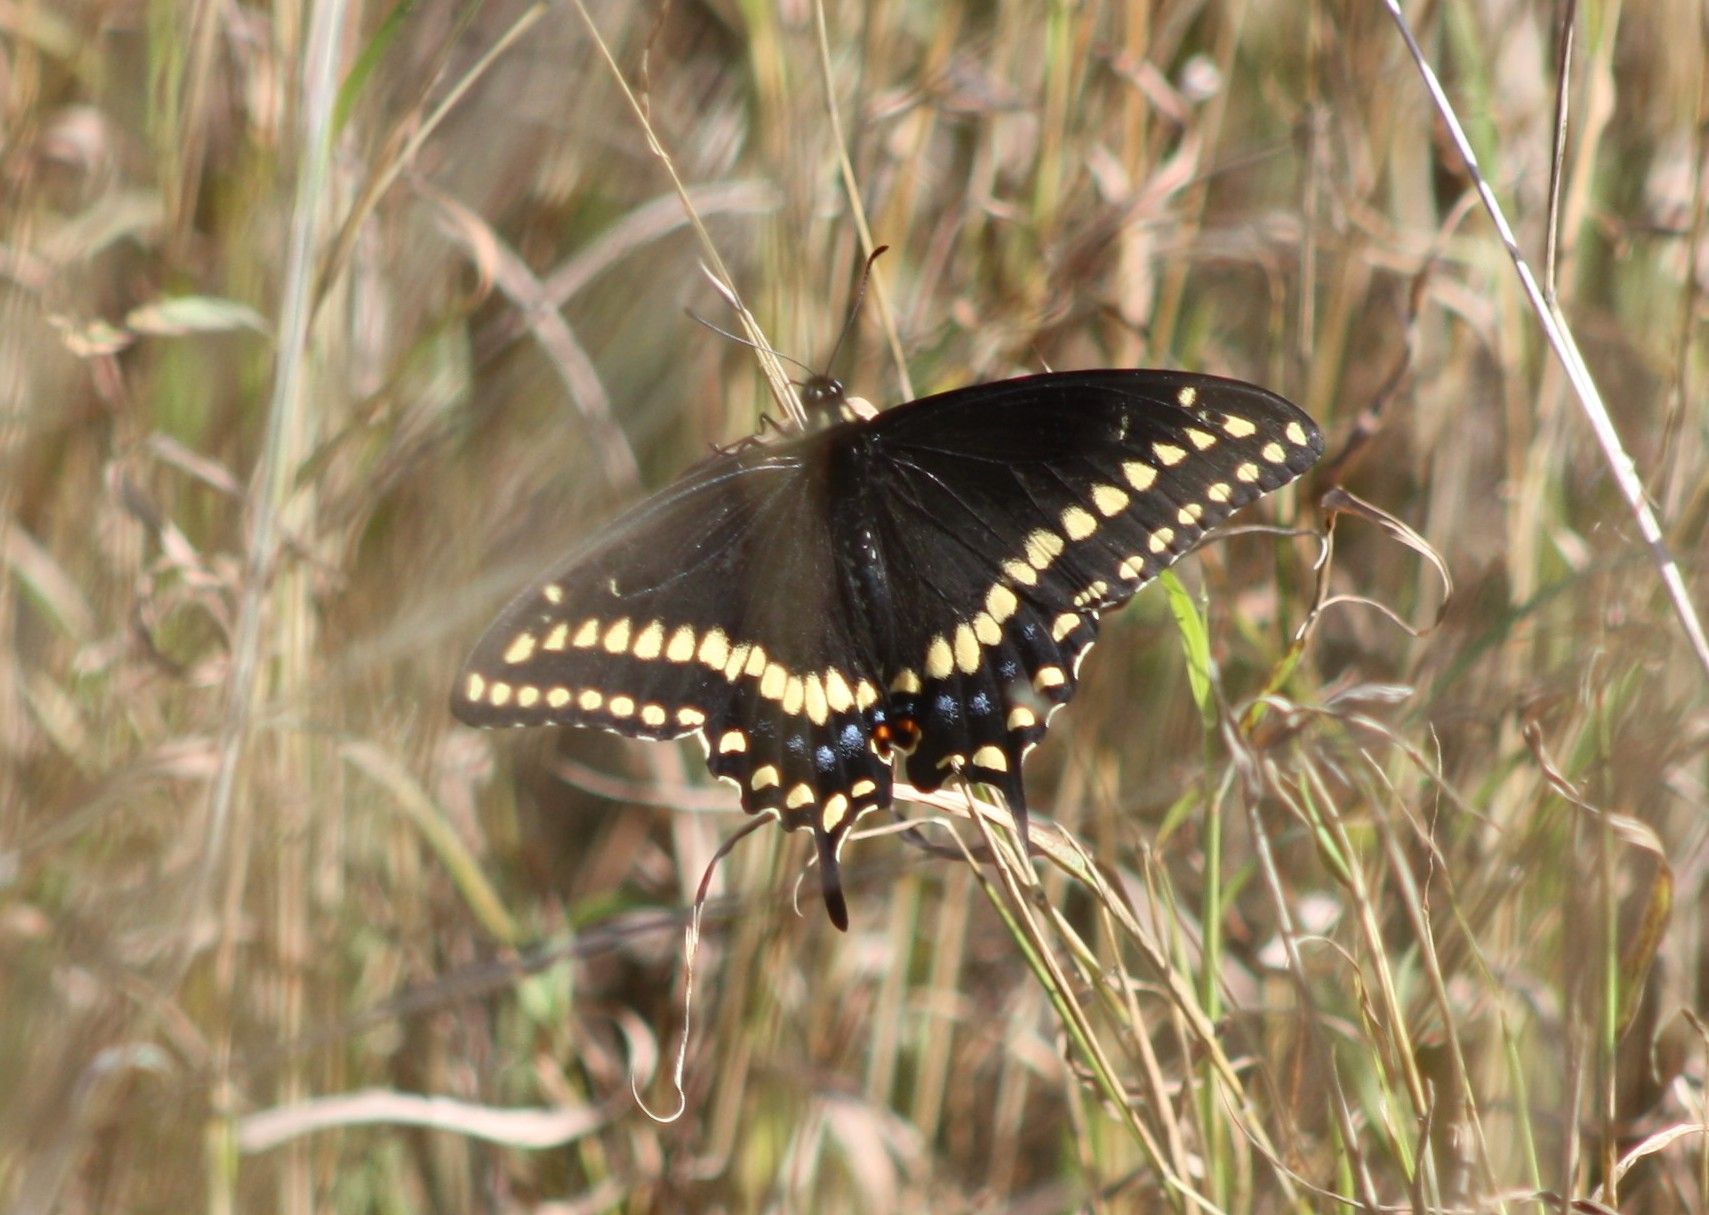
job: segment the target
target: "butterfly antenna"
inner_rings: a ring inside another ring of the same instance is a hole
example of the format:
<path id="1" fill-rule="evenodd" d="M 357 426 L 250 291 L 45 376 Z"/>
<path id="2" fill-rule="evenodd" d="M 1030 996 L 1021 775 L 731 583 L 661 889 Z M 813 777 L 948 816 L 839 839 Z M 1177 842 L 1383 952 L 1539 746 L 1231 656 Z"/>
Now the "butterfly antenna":
<path id="1" fill-rule="evenodd" d="M 782 352 L 760 344 L 723 328 L 696 313 L 691 309 L 685 309 L 686 315 L 692 320 L 728 339 L 756 350 L 764 350 L 799 367 L 811 375 L 816 373 L 804 363 Z"/>
<path id="2" fill-rule="evenodd" d="M 879 256 L 888 250 L 888 245 L 879 245 L 874 249 L 865 262 L 849 312 L 844 325 L 826 363 L 827 368 L 833 366 L 842 346 L 858 318 L 873 266 Z"/>

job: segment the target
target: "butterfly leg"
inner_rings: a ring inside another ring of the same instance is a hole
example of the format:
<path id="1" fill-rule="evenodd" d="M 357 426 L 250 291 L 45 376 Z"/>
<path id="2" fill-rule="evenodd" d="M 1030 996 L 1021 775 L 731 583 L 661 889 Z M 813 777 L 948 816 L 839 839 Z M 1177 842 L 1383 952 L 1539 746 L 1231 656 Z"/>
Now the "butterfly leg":
<path id="1" fill-rule="evenodd" d="M 1030 856 L 1030 819 L 1025 797 L 1023 782 L 1017 778 L 1000 785 L 1019 839 L 1023 858 Z"/>

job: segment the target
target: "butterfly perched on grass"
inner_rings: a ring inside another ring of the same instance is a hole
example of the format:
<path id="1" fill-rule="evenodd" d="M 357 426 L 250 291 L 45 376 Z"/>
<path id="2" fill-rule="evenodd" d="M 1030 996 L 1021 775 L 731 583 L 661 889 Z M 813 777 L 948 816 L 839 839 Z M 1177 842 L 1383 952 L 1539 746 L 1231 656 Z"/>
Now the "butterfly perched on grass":
<path id="1" fill-rule="evenodd" d="M 839 846 L 861 813 L 889 805 L 899 762 L 913 786 L 930 791 L 959 776 L 997 788 L 1025 832 L 1024 759 L 1072 691 L 1103 611 L 1121 604 L 1238 508 L 1300 476 L 1323 452 L 1323 436 L 1308 415 L 1280 396 L 1246 382 L 1178 371 L 1107 369 L 1040 374 L 943 392 L 868 417 L 855 415 L 836 381 L 815 376 L 803 395 L 842 416 L 819 429 L 720 451 L 617 517 L 556 572 L 510 604 L 482 637 L 452 693 L 452 713 L 474 726 L 579 725 L 655 740 L 698 734 L 711 772 L 738 787 L 744 809 L 814 833 L 830 919 L 848 927 L 837 862 Z"/>

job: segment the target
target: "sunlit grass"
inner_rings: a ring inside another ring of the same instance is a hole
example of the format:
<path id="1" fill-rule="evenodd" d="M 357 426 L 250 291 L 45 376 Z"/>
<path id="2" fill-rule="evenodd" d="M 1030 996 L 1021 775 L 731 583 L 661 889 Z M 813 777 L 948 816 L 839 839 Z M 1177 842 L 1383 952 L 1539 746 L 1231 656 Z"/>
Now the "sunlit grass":
<path id="1" fill-rule="evenodd" d="M 316 8 L 35 1 L 0 10 L 0 831 L 0 1205 L 10 1210 L 1339 1210 L 1557 1210 L 1559 1196 L 1640 1212 L 1700 1211 L 1709 1200 L 1704 1009 L 1709 1002 L 1709 696 L 1645 544 L 1381 5 L 839 5 L 826 10 L 830 98 L 811 6 L 596 6 L 590 13 L 681 179 L 702 239 L 574 7 L 513 4 Z M 446 713 L 450 677 L 493 610 L 622 504 L 779 411 L 749 351 L 693 323 L 686 308 L 739 329 L 700 267 L 715 249 L 765 337 L 812 367 L 829 356 L 865 255 L 849 181 L 874 240 L 892 247 L 835 374 L 876 402 L 1045 367 L 1170 364 L 1261 380 L 1309 408 L 1331 438 L 1323 469 L 1240 520 L 1289 528 L 1221 539 L 1105 623 L 1078 693 L 1026 770 L 1041 854 L 1021 865 L 1005 823 L 953 789 L 907 809 L 920 834 L 859 839 L 844 853 L 854 924 L 845 937 L 821 921 L 802 839 L 762 830 L 721 866 L 703 927 L 678 1122 L 640 1113 L 673 1106 L 685 912 L 711 854 L 741 819 L 696 750 L 570 733 L 472 734 Z M 1560 196 L 1559 299 L 1697 601 L 1705 595 L 1704 29 L 1693 5 L 1581 7 Z M 1418 33 L 1534 266 L 1545 267 L 1558 14 L 1459 3 L 1417 11 Z M 1319 575 L 1324 493 L 1340 486 L 1416 532 L 1428 552 L 1368 511 L 1337 516 L 1333 565 Z M 323 32 L 333 70 L 308 70 Z"/>

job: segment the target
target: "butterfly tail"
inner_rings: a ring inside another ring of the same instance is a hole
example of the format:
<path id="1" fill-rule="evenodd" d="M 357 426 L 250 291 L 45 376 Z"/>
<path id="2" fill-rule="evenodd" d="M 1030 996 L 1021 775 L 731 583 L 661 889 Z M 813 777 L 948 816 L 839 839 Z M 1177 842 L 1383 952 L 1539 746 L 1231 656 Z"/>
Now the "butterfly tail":
<path id="1" fill-rule="evenodd" d="M 849 926 L 849 915 L 841 881 L 836 840 L 831 833 L 815 827 L 814 834 L 820 862 L 822 894 L 829 917 L 838 930 L 846 932 Z"/>

